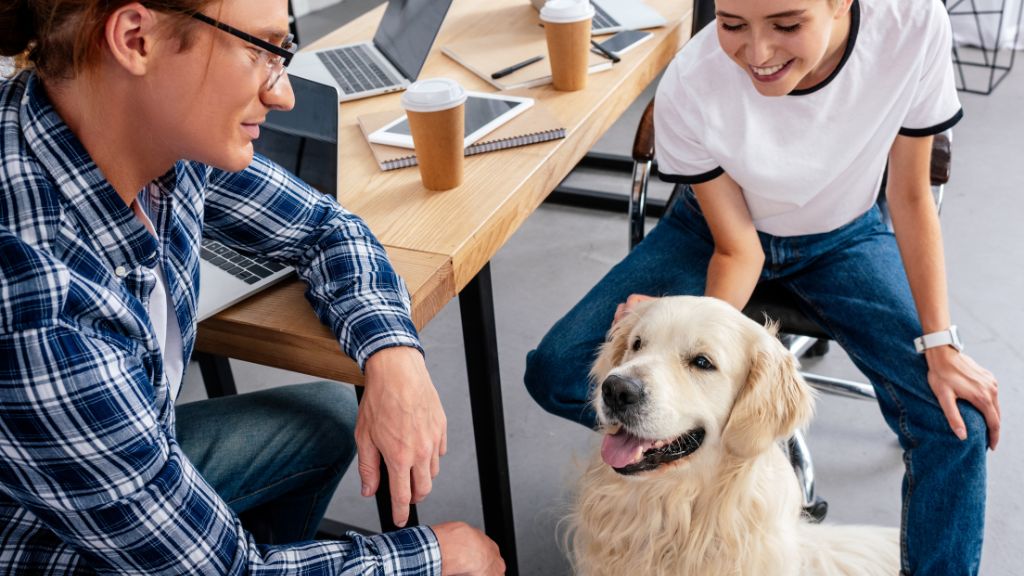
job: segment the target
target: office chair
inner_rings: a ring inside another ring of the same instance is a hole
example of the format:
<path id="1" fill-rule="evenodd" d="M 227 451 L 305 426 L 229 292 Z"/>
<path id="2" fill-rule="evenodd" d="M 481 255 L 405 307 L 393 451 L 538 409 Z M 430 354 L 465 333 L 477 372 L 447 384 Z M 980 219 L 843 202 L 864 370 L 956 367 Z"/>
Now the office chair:
<path id="1" fill-rule="evenodd" d="M 767 317 L 779 322 L 780 337 L 789 350 L 798 358 L 820 356 L 828 351 L 829 337 L 822 329 L 802 312 L 795 297 L 779 285 L 766 281 L 757 285 L 749 302 L 742 312 L 759 322 Z M 654 137 L 654 100 L 645 109 L 638 126 L 632 150 L 633 166 L 633 179 L 629 205 L 629 245 L 631 250 L 643 239 L 648 206 L 647 191 L 650 175 L 656 171 Z M 814 521 L 821 521 L 827 513 L 827 502 L 815 495 L 813 463 L 802 434 L 798 431 L 787 442 L 789 457 L 801 486 L 805 514 Z M 951 153 L 951 138 L 949 132 L 934 136 L 932 151 L 930 177 L 937 208 L 941 212 L 945 182 L 949 180 Z M 813 387 L 823 392 L 857 399 L 875 400 L 875 392 L 870 384 L 835 378 L 802 371 L 803 378 Z M 686 185 L 676 185 L 664 209 L 668 211 Z M 879 201 L 886 215 L 884 189 Z"/>

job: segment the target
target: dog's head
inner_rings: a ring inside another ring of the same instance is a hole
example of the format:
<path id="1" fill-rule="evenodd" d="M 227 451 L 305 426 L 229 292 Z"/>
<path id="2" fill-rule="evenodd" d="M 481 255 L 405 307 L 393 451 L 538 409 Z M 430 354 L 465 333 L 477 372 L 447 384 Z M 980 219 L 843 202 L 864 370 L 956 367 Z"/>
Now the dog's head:
<path id="1" fill-rule="evenodd" d="M 642 303 L 613 327 L 590 373 L 596 384 L 592 401 L 605 434 L 602 459 L 620 473 L 635 474 L 686 461 L 686 457 L 709 445 L 719 445 L 735 457 L 750 458 L 768 449 L 774 441 L 789 434 L 808 420 L 812 411 L 812 393 L 798 373 L 795 359 L 773 334 L 723 301 L 701 297 L 669 297 Z"/>

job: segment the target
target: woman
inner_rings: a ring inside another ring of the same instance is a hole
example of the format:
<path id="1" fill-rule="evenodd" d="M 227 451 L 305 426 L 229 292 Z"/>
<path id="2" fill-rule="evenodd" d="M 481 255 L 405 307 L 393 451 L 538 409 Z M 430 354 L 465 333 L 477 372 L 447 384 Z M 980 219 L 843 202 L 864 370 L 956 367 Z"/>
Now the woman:
<path id="1" fill-rule="evenodd" d="M 689 42 L 666 71 L 656 96 L 655 117 L 659 170 L 665 179 L 691 187 L 654 231 L 553 327 L 527 361 L 526 383 L 533 396 L 549 411 L 593 426 L 587 370 L 609 326 L 644 295 L 706 294 L 743 308 L 758 281 L 772 280 L 792 291 L 804 308 L 847 352 L 874 385 L 884 418 L 899 437 L 906 461 L 902 516 L 902 561 L 905 574 L 977 574 L 984 522 L 986 447 L 995 448 L 999 438 L 999 412 L 995 377 L 961 352 L 949 316 L 940 228 L 929 185 L 930 137 L 954 125 L 961 117 L 950 60 L 951 34 L 945 7 L 937 0 L 717 0 L 715 26 L 704 29 Z M 888 230 L 875 203 L 888 166 L 887 197 L 895 234 Z M 923 337 L 923 353 L 916 352 L 915 340 Z"/>
<path id="2" fill-rule="evenodd" d="M 410 318 L 408 294 L 381 247 L 362 221 L 265 159 L 253 156 L 252 144 L 268 111 L 290 109 L 294 101 L 284 68 L 294 50 L 288 33 L 286 0 L 161 0 L 147 1 L 15 0 L 0 7 L 0 56 L 17 55 L 31 66 L 0 85 L 0 357 L 0 573 L 115 573 L 224 574 L 347 573 L 387 566 L 402 574 L 498 574 L 504 569 L 495 544 L 465 523 L 448 523 L 366 538 L 354 535 L 337 542 L 310 542 L 338 481 L 357 451 L 365 496 L 376 492 L 382 455 L 391 473 L 396 523 L 404 525 L 409 503 L 427 496 L 445 448 L 445 419 Z M 204 234 L 243 251 L 285 261 L 309 284 L 309 301 L 366 373 L 366 394 L 357 419 L 352 392 L 334 383 L 314 383 L 173 407 L 195 341 L 199 241 Z"/>

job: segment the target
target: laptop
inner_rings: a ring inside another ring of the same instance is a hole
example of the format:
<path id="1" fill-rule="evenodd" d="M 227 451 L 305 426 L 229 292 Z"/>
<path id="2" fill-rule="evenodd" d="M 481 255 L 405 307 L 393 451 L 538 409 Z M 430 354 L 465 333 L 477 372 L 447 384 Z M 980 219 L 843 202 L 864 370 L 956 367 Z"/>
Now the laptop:
<path id="1" fill-rule="evenodd" d="M 301 178 L 319 191 L 337 197 L 338 133 L 338 95 L 334 87 L 291 76 L 291 83 L 295 98 L 295 106 L 290 112 L 271 111 L 261 129 L 261 137 L 254 142 L 255 151 L 274 161 Z M 286 265 L 261 258 L 246 256 L 212 239 L 202 238 L 200 267 L 201 287 L 199 298 L 197 319 L 201 321 L 262 290 L 292 275 L 295 271 Z"/>
<path id="2" fill-rule="evenodd" d="M 451 4 L 453 0 L 390 0 L 372 42 L 367 42 L 296 54 L 289 67 L 290 74 L 337 87 L 341 102 L 403 90 L 418 77 Z"/>
<path id="3" fill-rule="evenodd" d="M 612 33 L 624 30 L 631 30 L 658 27 L 666 25 L 668 21 L 653 9 L 638 0 L 591 0 L 595 10 L 592 25 L 592 34 L 597 35 Z M 545 0 L 530 0 L 537 10 L 544 6 Z"/>

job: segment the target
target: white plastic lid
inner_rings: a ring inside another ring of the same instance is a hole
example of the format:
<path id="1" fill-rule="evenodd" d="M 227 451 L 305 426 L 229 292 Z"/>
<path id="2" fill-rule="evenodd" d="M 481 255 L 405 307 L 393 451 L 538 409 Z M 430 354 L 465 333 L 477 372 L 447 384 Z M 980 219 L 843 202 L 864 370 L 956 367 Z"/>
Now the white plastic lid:
<path id="1" fill-rule="evenodd" d="M 540 12 L 540 17 L 542 21 L 554 23 L 570 23 L 591 19 L 596 11 L 589 0 L 547 0 Z"/>
<path id="2" fill-rule="evenodd" d="M 431 112 L 449 109 L 465 102 L 467 98 L 466 92 L 457 81 L 445 78 L 433 78 L 415 82 L 408 87 L 401 97 L 401 102 L 404 109 L 408 111 L 419 112 Z"/>

